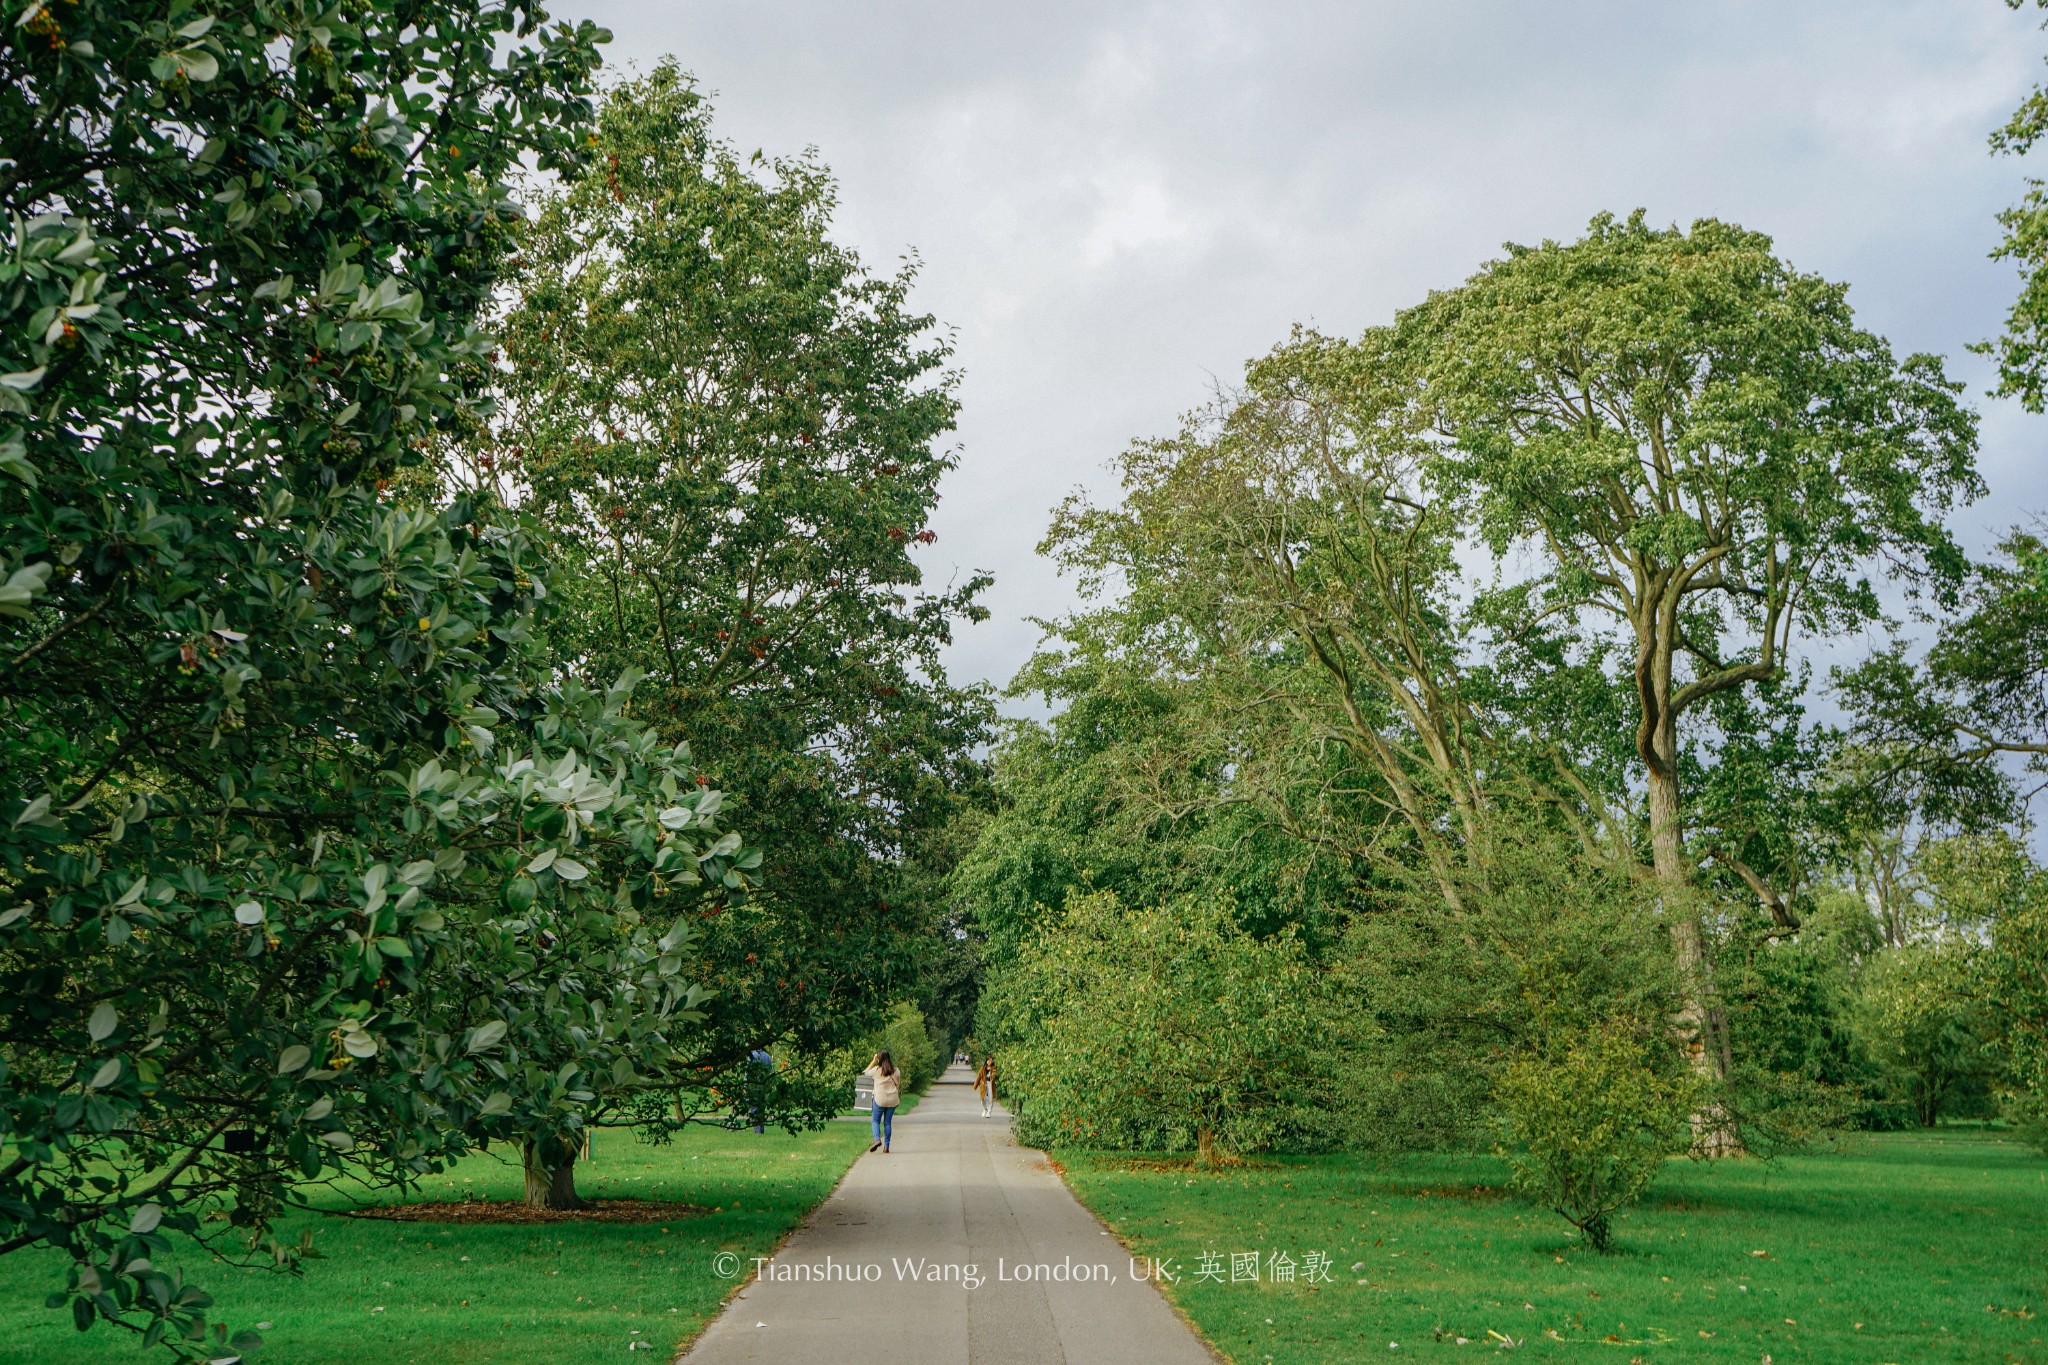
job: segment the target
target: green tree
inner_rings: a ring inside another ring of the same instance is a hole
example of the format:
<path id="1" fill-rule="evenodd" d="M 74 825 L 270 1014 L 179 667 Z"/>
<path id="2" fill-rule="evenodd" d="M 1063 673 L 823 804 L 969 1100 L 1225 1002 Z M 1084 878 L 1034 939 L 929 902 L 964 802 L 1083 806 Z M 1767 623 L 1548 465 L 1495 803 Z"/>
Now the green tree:
<path id="1" fill-rule="evenodd" d="M 1475 752 L 1485 739 L 1484 725 L 1461 686 L 1461 629 L 1454 610 L 1456 517 L 1421 481 L 1421 446 L 1397 375 L 1371 340 L 1358 347 L 1301 333 L 1249 369 L 1244 390 L 1188 417 L 1176 437 L 1135 443 L 1120 460 L 1123 501 L 1103 509 L 1076 495 L 1059 510 L 1045 545 L 1093 598 L 1114 583 L 1121 599 L 1058 627 L 1070 651 L 1152 656 L 1159 687 L 1198 671 L 1227 703 L 1209 709 L 1220 724 L 1190 732 L 1232 770 L 1231 796 L 1260 802 L 1270 815 L 1358 854 L 1383 843 L 1392 821 L 1455 909 L 1461 893 L 1451 869 L 1454 840 L 1477 841 L 1487 796 Z M 1259 724 L 1323 748 L 1336 746 L 1350 762 L 1324 767 L 1331 792 L 1298 766 L 1261 763 L 1254 735 Z"/>
<path id="2" fill-rule="evenodd" d="M 554 685 L 532 646 L 548 583 L 527 526 L 487 498 L 428 502 L 386 494 L 445 432 L 462 430 L 489 349 L 476 317 L 521 217 L 503 182 L 520 165 L 567 166 L 585 143 L 597 28 L 549 28 L 537 4 L 451 0 L 326 12 L 256 0 L 210 7 L 31 3 L 0 38 L 0 471 L 0 667 L 6 670 L 0 821 L 0 1253 L 54 1246 L 72 1261 L 60 1307 L 209 1358 L 235 1348 L 206 1325 L 207 1295 L 172 1269 L 174 1230 L 231 1260 L 290 1261 L 261 1234 L 299 1182 L 342 1174 L 402 1184 L 480 1142 L 519 1136 L 522 1118 L 557 1088 L 526 1065 L 581 1027 L 571 985 L 638 992 L 629 1034 L 687 1022 L 698 998 L 672 922 L 737 871 L 710 824 L 716 801 L 680 751 L 623 714 L 623 695 Z"/>
<path id="3" fill-rule="evenodd" d="M 1996 358 L 2000 379 L 1997 396 L 2018 397 L 2029 411 L 2042 412 L 2048 399 L 2048 293 L 2048 184 L 2029 176 L 2026 193 L 2020 203 L 1999 213 L 1998 220 L 2005 233 L 1992 258 L 2014 261 L 2022 272 L 2022 290 L 2008 313 L 2005 329 L 1999 337 L 1977 349 Z M 1991 135 L 1990 144 L 1995 153 L 2022 157 L 2048 133 L 2048 89 L 2037 84 L 2006 123 Z M 2005 0 L 2010 9 L 2026 8 L 2028 0 Z M 2041 0 L 2034 0 L 2035 5 L 2048 8 Z"/>
<path id="4" fill-rule="evenodd" d="M 1613 1215 L 1640 1199 L 1665 1159 L 1686 1149 L 1687 1116 L 1697 1102 L 1698 1079 L 1669 1064 L 1652 1024 L 1616 1020 L 1569 1039 L 1553 1054 L 1519 1058 L 1507 1067 L 1496 1089 L 1503 1146 L 1515 1186 L 1533 1201 L 1547 1205 L 1578 1229 L 1591 1249 L 1604 1253 L 1611 1249 Z"/>
<path id="5" fill-rule="evenodd" d="M 1922 1125 L 1931 1128 L 1961 1097 L 1984 1090 L 1998 1071 L 1992 1029 L 1982 994 L 1980 951 L 1967 941 L 1952 940 L 1910 944 L 1880 954 L 1866 973 L 1858 1006 L 1858 1025 L 1870 1053 L 1885 1070 L 1894 1092 L 1904 1100 Z"/>
<path id="6" fill-rule="evenodd" d="M 1985 979 L 1984 990 L 2009 1068 L 2005 1081 L 2011 1110 L 2035 1145 L 2048 1155 L 2048 883 L 2037 869 L 1994 921 L 1991 944 L 1983 960 Z"/>
<path id="7" fill-rule="evenodd" d="M 1837 673 L 1837 686 L 1856 721 L 1860 740 L 1886 761 L 1867 774 L 1867 784 L 1935 824 L 1972 832 L 2009 822 L 2021 808 L 2014 772 L 2048 773 L 2048 561 L 2048 550 L 2036 536 L 2016 531 L 2001 542 L 1996 559 L 1973 567 L 1957 610 L 1937 624 L 1932 642 L 1895 641 L 1855 668 Z"/>
<path id="8" fill-rule="evenodd" d="M 600 695 L 567 681 L 550 722 L 577 727 L 554 737 L 570 745 L 558 758 L 541 751 L 502 768 L 521 799 L 514 853 L 493 858 L 503 903 L 463 923 L 464 953 L 436 955 L 420 992 L 497 1032 L 503 1043 L 491 1055 L 499 1085 L 481 1110 L 483 1137 L 516 1144 L 522 1158 L 528 1204 L 553 1209 L 583 1208 L 573 1180 L 577 1154 L 592 1127 L 630 1122 L 661 1138 L 718 1104 L 714 1092 L 727 1078 L 706 1075 L 698 1062 L 708 991 L 697 949 L 701 916 L 744 905 L 745 872 L 761 855 L 714 827 L 724 794 L 699 785 L 688 745 L 669 746 L 624 716 L 634 680 L 630 676 Z M 611 824 L 631 815 L 625 841 L 646 866 L 621 865 L 591 839 L 601 817 Z"/>
<path id="9" fill-rule="evenodd" d="M 1112 893 L 1077 896 L 1029 942 L 1018 962 L 991 987 L 979 1039 L 1002 1058 L 1009 1093 L 1021 1099 L 1024 1140 L 1042 1144 L 1189 1150 L 1206 1166 L 1266 1148 L 1329 1140 L 1340 1039 L 1327 977 L 1315 969 L 1297 937 L 1288 930 L 1261 940 L 1238 927 L 1228 905 L 1206 898 L 1158 908 L 1126 909 Z"/>
<path id="10" fill-rule="evenodd" d="M 1680 774 L 1685 728 L 1712 698 L 1780 680 L 1800 639 L 1858 629 L 1882 616 L 1869 573 L 1879 564 L 1943 593 L 1960 579 L 1965 561 L 1939 520 L 1944 509 L 1980 490 L 1974 467 L 1975 424 L 1933 356 L 1895 358 L 1883 340 L 1855 325 L 1843 287 L 1798 272 L 1773 255 L 1767 237 L 1708 220 L 1687 231 L 1651 229 L 1639 213 L 1624 222 L 1602 215 L 1578 243 L 1523 247 L 1401 317 L 1397 325 L 1419 371 L 1423 400 L 1444 440 L 1435 477 L 1462 491 L 1480 532 L 1499 556 L 1527 549 L 1544 567 L 1528 598 L 1531 615 L 1569 621 L 1592 636 L 1610 623 L 1629 660 L 1638 777 L 1645 787 L 1652 865 L 1669 891 L 1669 922 L 1689 986 L 1681 1021 L 1703 1075 L 1721 1052 L 1713 1037 L 1710 978 L 1686 838 L 1692 815 Z M 1711 1123 L 1701 1135 L 1709 1147 L 1737 1140 Z"/>
<path id="11" fill-rule="evenodd" d="M 1342 1063 L 1351 1109 L 1348 1137 L 1354 1146 L 1374 1150 L 1467 1147 L 1486 1138 L 1490 1099 L 1507 1066 L 1517 1058 L 1559 1055 L 1568 1044 L 1615 1023 L 1667 1015 L 1677 1001 L 1669 937 L 1654 914 L 1653 888 L 1612 862 L 1584 857 L 1569 833 L 1508 807 L 1494 812 L 1487 846 L 1460 854 L 1463 912 L 1448 915 L 1432 878 L 1417 874 L 1368 891 L 1333 964 L 1341 993 L 1362 1017 L 1353 1030 L 1359 1045 Z"/>
<path id="12" fill-rule="evenodd" d="M 700 1063 L 722 1069 L 775 1042 L 818 1053 L 877 1023 L 881 1003 L 915 992 L 941 907 L 928 898 L 952 820 L 983 780 L 975 749 L 988 735 L 987 697 L 947 683 L 939 655 L 958 621 L 980 619 L 985 576 L 922 593 L 912 552 L 934 538 L 926 523 L 953 457 L 939 445 L 956 412 L 945 343 L 906 305 L 912 271 L 877 278 L 827 235 L 835 192 L 826 170 L 807 156 L 749 165 L 711 135 L 708 107 L 672 62 L 606 93 L 585 168 L 544 192 L 522 248 L 504 329 L 503 412 L 476 453 L 471 477 L 502 483 L 545 524 L 565 606 L 547 628 L 551 645 L 593 677 L 644 669 L 635 715 L 693 736 L 706 780 L 729 791 L 768 855 L 748 912 L 707 917 L 698 946 L 720 1003 L 700 1039 Z"/>
<path id="13" fill-rule="evenodd" d="M 902 1091 L 906 1094 L 922 1093 L 950 1062 L 950 1054 L 942 1054 L 929 1022 L 915 1003 L 905 1000 L 897 1002 L 887 1010 L 883 1024 L 830 1054 L 826 1069 L 834 1082 L 836 1102 L 843 1109 L 857 1075 L 869 1065 L 875 1053 L 887 1050 L 902 1077 Z"/>

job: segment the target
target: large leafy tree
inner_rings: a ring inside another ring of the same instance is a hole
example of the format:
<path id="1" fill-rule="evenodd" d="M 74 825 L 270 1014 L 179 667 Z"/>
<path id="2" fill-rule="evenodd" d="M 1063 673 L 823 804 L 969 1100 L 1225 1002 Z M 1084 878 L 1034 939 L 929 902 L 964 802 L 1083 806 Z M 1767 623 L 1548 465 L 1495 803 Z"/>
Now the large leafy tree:
<path id="1" fill-rule="evenodd" d="M 2018 397 L 2029 411 L 2041 413 L 2048 404 L 2048 182 L 2030 176 L 2022 201 L 1998 214 L 2005 235 L 1992 255 L 2017 263 L 2022 275 L 2022 290 L 2009 311 L 2002 335 L 1980 348 L 1997 359 L 2000 381 L 1997 392 L 2002 396 Z M 2024 156 L 2048 134 L 2048 87 L 2036 86 L 2004 125 L 1991 134 L 1991 147 L 2001 155 Z M 2010 9 L 2026 9 L 2030 0 L 2006 0 Z M 2037 7 L 2048 8 L 2041 0 L 2031 0 Z"/>
<path id="2" fill-rule="evenodd" d="M 698 744 L 705 777 L 730 790 L 769 855 L 750 911 L 706 919 L 701 946 L 722 1002 L 703 1041 L 703 1064 L 727 1068 L 777 1040 L 816 1053 L 877 1022 L 881 1005 L 912 990 L 934 908 L 918 898 L 964 794 L 981 782 L 974 749 L 986 737 L 986 698 L 948 684 L 938 655 L 958 620 L 979 618 L 983 576 L 925 593 L 914 557 L 952 458 L 940 445 L 956 411 L 944 342 L 906 304 L 911 272 L 878 278 L 827 235 L 834 194 L 828 173 L 808 156 L 750 165 L 713 137 L 703 99 L 672 64 L 608 91 L 584 168 L 547 194 L 522 248 L 504 333 L 503 412 L 475 474 L 505 482 L 545 524 L 567 602 L 548 638 L 595 677 L 645 670 L 636 714 L 680 727 Z"/>
<path id="3" fill-rule="evenodd" d="M 1997 558 L 1973 568 L 1956 613 L 1940 622 L 1924 648 L 1898 641 L 1836 679 L 1873 757 L 1868 775 L 1870 786 L 1936 822 L 1981 829 L 2011 816 L 2024 793 L 2018 779 L 2048 775 L 2048 550 L 2034 534 L 2014 532 L 2001 544 Z"/>
<path id="4" fill-rule="evenodd" d="M 1093 594 L 1113 576 L 1123 594 L 1108 610 L 1061 625 L 1077 646 L 1108 637 L 1130 654 L 1153 653 L 1161 680 L 1200 671 L 1233 700 L 1224 713 L 1252 707 L 1289 731 L 1298 747 L 1334 747 L 1352 760 L 1313 807 L 1345 812 L 1324 831 L 1363 857 L 1391 820 L 1430 867 L 1448 901 L 1461 902 L 1442 828 L 1475 840 L 1485 799 L 1474 754 L 1482 729 L 1459 685 L 1458 628 L 1450 606 L 1456 521 L 1442 501 L 1418 486 L 1423 448 L 1399 401 L 1400 386 L 1366 349 L 1303 335 L 1254 367 L 1242 394 L 1190 418 L 1176 437 L 1136 444 L 1122 457 L 1123 502 L 1101 509 L 1076 496 L 1060 509 L 1047 544 Z M 1245 797 L 1263 766 L 1243 739 L 1217 756 L 1234 769 L 1230 787 Z M 1275 812 L 1297 810 L 1299 800 L 1268 800 Z M 1358 797 L 1384 818 L 1358 819 Z"/>
<path id="5" fill-rule="evenodd" d="M 213 5 L 28 4 L 0 42 L 0 669 L 6 673 L 0 783 L 0 1254 L 46 1245 L 71 1256 L 58 1300 L 83 1327 L 110 1320 L 187 1351 L 221 1356 L 203 1291 L 176 1275 L 172 1231 L 243 1256 L 296 1182 L 348 1173 L 402 1182 L 478 1141 L 519 1136 L 553 1094 L 528 1061 L 561 1051 L 585 1022 L 546 990 L 573 970 L 598 999 L 633 998 L 632 1036 L 690 1023 L 673 927 L 682 886 L 726 888 L 738 852 L 707 828 L 716 805 L 687 756 L 623 714 L 623 699 L 552 686 L 532 654 L 546 573 L 519 520 L 486 500 L 402 501 L 385 490 L 461 414 L 488 347 L 475 322 L 519 213 L 502 184 L 518 164 L 567 165 L 585 143 L 598 29 L 542 28 L 538 5 L 459 0 L 321 8 L 253 0 Z"/>
<path id="6" fill-rule="evenodd" d="M 1124 500 L 1111 508 L 1072 498 L 1058 513 L 1047 545 L 1093 596 L 1118 595 L 1097 610 L 1058 623 L 1058 647 L 1034 664 L 1033 676 L 1098 687 L 1120 667 L 1145 675 L 1158 693 L 1203 696 L 1210 726 L 1184 726 L 1178 753 L 1154 764 L 1161 772 L 1189 771 L 1195 735 L 1209 741 L 1220 800 L 1259 804 L 1287 830 L 1363 867 L 1392 858 L 1411 859 L 1454 913 L 1467 902 L 1462 852 L 1489 841 L 1489 810 L 1500 797 L 1546 806 L 1595 856 L 1627 855 L 1612 689 L 1595 661 L 1544 630 L 1499 630 L 1500 601 L 1476 613 L 1455 552 L 1465 530 L 1457 500 L 1428 479 L 1430 449 L 1405 359 L 1383 329 L 1354 344 L 1303 332 L 1250 366 L 1242 389 L 1188 419 L 1174 438 L 1136 443 L 1120 460 Z"/>
<path id="7" fill-rule="evenodd" d="M 1478 529 L 1498 554 L 1525 551 L 1542 569 L 1527 597 L 1530 618 L 1570 621 L 1589 638 L 1613 638 L 1629 652 L 1637 777 L 1645 785 L 1652 864 L 1668 891 L 1670 926 L 1691 987 L 1682 1023 L 1702 1068 L 1723 1051 L 1711 1040 L 1708 972 L 1686 838 L 1693 812 L 1681 778 L 1684 735 L 1714 699 L 1783 679 L 1801 639 L 1855 630 L 1882 617 L 1873 571 L 1888 566 L 1912 584 L 1949 590 L 1965 562 L 1940 521 L 1942 509 L 1977 492 L 1974 421 L 1934 357 L 1895 358 L 1884 341 L 1856 325 L 1842 287 L 1796 271 L 1773 254 L 1767 237 L 1708 220 L 1688 230 L 1650 228 L 1639 213 L 1625 222 L 1602 216 L 1578 243 L 1514 249 L 1459 288 L 1437 294 L 1399 320 L 1443 444 L 1436 476 L 1464 492 Z"/>

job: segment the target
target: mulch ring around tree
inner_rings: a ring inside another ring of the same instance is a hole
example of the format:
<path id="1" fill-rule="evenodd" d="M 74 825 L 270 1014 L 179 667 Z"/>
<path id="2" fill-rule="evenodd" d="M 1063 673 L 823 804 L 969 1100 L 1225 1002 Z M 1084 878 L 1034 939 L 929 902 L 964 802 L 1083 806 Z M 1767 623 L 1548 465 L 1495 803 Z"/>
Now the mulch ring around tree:
<path id="1" fill-rule="evenodd" d="M 1279 1168 L 1278 1164 L 1249 1157 L 1223 1154 L 1205 1163 L 1197 1154 L 1158 1158 L 1134 1157 L 1117 1160 L 1113 1164 L 1118 1169 L 1142 1173 L 1191 1174 L 1209 1174 L 1246 1172 Z"/>
<path id="2" fill-rule="evenodd" d="M 352 1216 L 404 1222 L 463 1224 L 548 1224 L 578 1222 L 641 1224 L 683 1220 L 709 1214 L 712 1209 L 689 1204 L 625 1199 L 590 1200 L 586 1208 L 570 1210 L 536 1208 L 517 1201 L 468 1200 L 368 1207 L 349 1211 Z"/>

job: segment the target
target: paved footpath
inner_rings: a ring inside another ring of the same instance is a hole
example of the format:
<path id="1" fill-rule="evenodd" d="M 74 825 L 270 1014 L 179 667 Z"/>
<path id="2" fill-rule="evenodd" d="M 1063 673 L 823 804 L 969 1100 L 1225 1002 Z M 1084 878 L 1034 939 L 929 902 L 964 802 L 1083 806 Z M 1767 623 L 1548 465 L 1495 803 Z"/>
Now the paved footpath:
<path id="1" fill-rule="evenodd" d="M 897 1365 L 1216 1365 L 1216 1359 L 1150 1284 L 1134 1278 L 1128 1254 L 1074 1198 L 1040 1153 L 1013 1143 L 1006 1115 L 982 1119 L 968 1069 L 955 1066 L 933 1085 L 911 1115 L 897 1117 L 892 1153 L 873 1152 L 858 1159 L 839 1188 L 682 1358 L 683 1365 L 840 1365 L 850 1359 Z"/>

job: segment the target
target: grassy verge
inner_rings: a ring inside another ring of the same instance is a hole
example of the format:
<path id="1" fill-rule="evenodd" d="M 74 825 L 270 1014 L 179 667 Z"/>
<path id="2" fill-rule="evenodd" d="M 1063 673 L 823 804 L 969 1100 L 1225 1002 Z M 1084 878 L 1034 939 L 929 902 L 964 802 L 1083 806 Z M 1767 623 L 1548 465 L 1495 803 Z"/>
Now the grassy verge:
<path id="1" fill-rule="evenodd" d="M 291 1239 L 309 1225 L 322 1256 L 299 1278 L 187 1262 L 186 1274 L 211 1289 L 232 1324 L 269 1321 L 261 1361 L 290 1365 L 561 1365 L 625 1358 L 634 1341 L 654 1346 L 636 1357 L 661 1365 L 712 1316 L 736 1281 L 715 1274 L 713 1257 L 732 1252 L 740 1265 L 767 1252 L 832 1189 L 867 1142 L 866 1124 L 835 1123 L 816 1134 L 694 1132 L 665 1148 L 647 1147 L 625 1133 L 599 1135 L 594 1162 L 579 1167 L 579 1188 L 587 1197 L 648 1199 L 700 1205 L 710 1213 L 664 1224 L 438 1225 L 297 1214 L 280 1229 Z M 71 1327 L 68 1312 L 43 1309 L 42 1296 L 61 1282 L 62 1266 L 49 1255 L 23 1252 L 0 1259 L 0 1362 L 44 1365 L 137 1360 L 133 1337 L 99 1328 L 82 1336 Z M 521 1181 L 517 1166 L 483 1156 L 425 1184 L 421 1200 L 517 1198 Z"/>
<path id="2" fill-rule="evenodd" d="M 1488 1157 L 1422 1157 L 1379 1166 L 1351 1157 L 1290 1158 L 1213 1176 L 1153 1166 L 1106 1154 L 1059 1153 L 1071 1187 L 1139 1254 L 1174 1258 L 1179 1280 L 1166 1288 L 1206 1335 L 1241 1365 L 1467 1355 L 1515 1341 L 1517 1356 L 1615 1362 L 1951 1362 L 2048 1362 L 2048 1160 L 1990 1134 L 1947 1133 L 1861 1137 L 1837 1152 L 1761 1162 L 1669 1163 L 1645 1204 L 1619 1223 L 1618 1254 L 1600 1258 L 1574 1247 L 1562 1220 L 1502 1195 L 1500 1165 Z M 1304 1252 L 1324 1251 L 1335 1261 L 1330 1283 L 1274 1283 L 1268 1261 L 1277 1250 L 1300 1262 Z M 1258 1283 L 1196 1279 L 1203 1253 L 1258 1253 Z"/>

